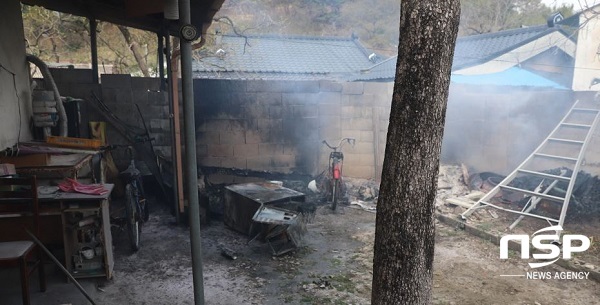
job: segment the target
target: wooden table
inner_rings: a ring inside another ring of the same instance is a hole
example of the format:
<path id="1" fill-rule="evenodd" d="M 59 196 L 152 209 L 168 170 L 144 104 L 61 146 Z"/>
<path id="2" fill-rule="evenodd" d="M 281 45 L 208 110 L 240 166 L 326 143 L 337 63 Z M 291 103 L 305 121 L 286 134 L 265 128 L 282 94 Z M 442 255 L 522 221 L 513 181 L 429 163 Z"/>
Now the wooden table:
<path id="1" fill-rule="evenodd" d="M 112 247 L 112 240 L 109 211 L 109 198 L 114 186 L 113 184 L 103 184 L 108 191 L 106 195 L 90 195 L 86 194 L 57 192 L 52 194 L 38 194 L 39 199 L 41 222 L 41 240 L 46 243 L 53 239 L 53 233 L 47 233 L 61 231 L 64 253 L 64 266 L 75 278 L 94 277 L 105 277 L 109 280 L 113 275 L 114 261 Z M 9 232 L 19 224 L 27 216 L 5 213 L 0 216 L 0 231 Z M 80 255 L 80 250 L 85 247 L 89 247 L 94 250 L 94 257 L 89 260 Z M 8 201 L 3 199 L 0 204 Z M 58 217 L 60 221 L 55 221 Z"/>
<path id="2" fill-rule="evenodd" d="M 95 154 L 87 154 L 80 153 L 76 154 L 50 155 L 48 164 L 41 166 L 21 167 L 17 168 L 17 174 L 24 176 L 29 176 L 36 175 L 38 179 L 49 178 L 57 178 L 61 179 L 66 177 L 76 179 L 93 173 L 92 159 Z"/>

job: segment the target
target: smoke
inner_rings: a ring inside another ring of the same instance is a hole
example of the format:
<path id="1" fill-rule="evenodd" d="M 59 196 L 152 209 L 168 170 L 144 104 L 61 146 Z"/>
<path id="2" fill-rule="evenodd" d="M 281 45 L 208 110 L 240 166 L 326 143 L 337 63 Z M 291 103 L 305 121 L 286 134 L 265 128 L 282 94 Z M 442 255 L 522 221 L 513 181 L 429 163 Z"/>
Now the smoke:
<path id="1" fill-rule="evenodd" d="M 442 162 L 464 163 L 472 167 L 477 171 L 489 171 L 506 174 L 518 166 L 549 134 L 560 121 L 572 104 L 572 92 L 565 90 L 552 90 L 528 87 L 498 86 L 481 86 L 457 84 L 453 83 L 450 90 L 442 150 Z"/>

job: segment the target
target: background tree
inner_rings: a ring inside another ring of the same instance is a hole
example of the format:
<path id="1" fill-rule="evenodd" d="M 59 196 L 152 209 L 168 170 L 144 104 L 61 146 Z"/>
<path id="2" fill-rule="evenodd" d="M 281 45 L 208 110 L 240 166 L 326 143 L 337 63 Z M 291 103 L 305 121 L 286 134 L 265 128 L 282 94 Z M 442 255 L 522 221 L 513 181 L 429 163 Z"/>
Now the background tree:
<path id="1" fill-rule="evenodd" d="M 219 16 L 227 16 L 231 18 L 237 27 L 247 34 L 259 34 L 263 33 L 293 35 L 335 36 L 349 37 L 354 34 L 358 36 L 362 43 L 371 49 L 387 55 L 395 55 L 397 47 L 398 31 L 397 25 L 399 21 L 399 1 L 389 0 L 372 1 L 360 0 L 277 0 L 254 1 L 250 0 L 227 0 L 219 11 Z M 227 27 L 217 26 L 220 32 L 231 34 L 231 30 Z"/>
<path id="2" fill-rule="evenodd" d="M 400 17 L 400 0 L 261 0 L 226 0 L 217 16 L 227 16 L 242 34 L 276 34 L 350 37 L 354 33 L 367 48 L 383 55 L 391 56 L 396 54 L 399 34 L 397 25 Z M 49 62 L 90 63 L 89 41 L 89 24 L 85 18 L 49 11 L 42 8 L 23 5 L 23 15 L 26 33 L 30 47 L 28 51 Z M 480 34 L 524 26 L 545 24 L 547 17 L 553 12 L 559 10 L 566 17 L 572 14 L 572 6 L 550 8 L 542 4 L 540 0 L 461 0 L 462 14 L 459 35 Z M 155 75 L 157 70 L 156 49 L 156 35 L 151 33 L 124 27 L 120 27 L 104 22 L 98 22 L 100 70 L 108 72 L 129 73 L 136 75 Z M 204 48 L 215 48 L 213 36 L 218 33 L 234 34 L 232 27 L 216 21 L 211 27 Z"/>
<path id="3" fill-rule="evenodd" d="M 395 55 L 398 43 L 398 26 L 400 19 L 400 1 L 392 0 L 379 0 L 370 2 L 368 8 L 365 8 L 365 2 L 361 1 L 349 1 L 342 7 L 344 26 L 354 33 L 360 38 L 361 42 L 366 44 L 371 49 L 379 53 L 387 55 Z"/>
<path id="4" fill-rule="evenodd" d="M 39 7 L 23 6 L 22 13 L 23 11 L 25 36 L 27 42 L 28 52 L 47 61 L 56 62 L 69 58 L 77 60 L 83 59 L 78 52 L 89 52 L 89 48 L 85 50 L 85 32 L 85 18 L 78 17 L 67 14 L 51 11 Z"/>
<path id="5" fill-rule="evenodd" d="M 400 16 L 399 12 L 400 1 L 390 0 L 369 1 L 363 0 L 268 0 L 261 1 L 245 0 L 226 0 L 219 12 L 219 16 L 228 16 L 234 21 L 235 25 L 248 34 L 272 33 L 324 36 L 349 36 L 355 33 L 366 47 L 384 55 L 392 56 L 396 54 L 399 34 L 397 26 Z M 567 5 L 551 8 L 545 5 L 539 0 L 461 0 L 461 23 L 459 29 L 459 36 L 479 34 L 526 26 L 546 24 L 546 18 L 556 11 L 560 11 L 566 18 L 572 14 L 573 7 Z M 220 33 L 232 33 L 230 29 L 214 24 Z"/>
<path id="6" fill-rule="evenodd" d="M 32 54 L 37 56 L 48 63 L 75 64 L 89 64 L 91 60 L 89 23 L 86 18 L 71 15 L 47 10 L 41 7 L 22 5 L 22 13 L 26 38 L 28 46 L 27 51 Z M 156 75 L 157 67 L 157 39 L 155 34 L 149 32 L 123 27 L 119 27 L 113 24 L 105 22 L 98 22 L 97 30 L 98 38 L 98 57 L 100 65 L 100 71 L 106 73 L 130 73 L 135 75 L 146 76 Z"/>
<path id="7" fill-rule="evenodd" d="M 554 12 L 559 11 L 566 17 L 572 15 L 573 5 L 565 5 L 551 8 L 541 3 L 541 0 L 463 0 L 461 3 L 461 22 L 459 32 L 459 36 L 488 33 L 525 26 L 540 25 L 546 23 L 546 19 Z"/>
<path id="8" fill-rule="evenodd" d="M 454 48 L 459 24 L 460 5 L 458 0 L 441 0 L 437 1 L 403 0 L 401 4 L 400 32 L 402 36 L 398 51 L 398 58 L 387 140 L 377 212 L 374 250 L 372 304 L 430 304 L 433 273 L 434 243 L 434 205 L 437 185 L 439 161 Z"/>
<path id="9" fill-rule="evenodd" d="M 150 77 L 150 73 L 148 68 L 147 61 L 148 50 L 146 49 L 145 56 L 140 47 L 140 45 L 133 37 L 130 31 L 126 26 L 118 25 L 117 27 L 122 34 L 131 51 L 138 66 L 144 77 Z"/>

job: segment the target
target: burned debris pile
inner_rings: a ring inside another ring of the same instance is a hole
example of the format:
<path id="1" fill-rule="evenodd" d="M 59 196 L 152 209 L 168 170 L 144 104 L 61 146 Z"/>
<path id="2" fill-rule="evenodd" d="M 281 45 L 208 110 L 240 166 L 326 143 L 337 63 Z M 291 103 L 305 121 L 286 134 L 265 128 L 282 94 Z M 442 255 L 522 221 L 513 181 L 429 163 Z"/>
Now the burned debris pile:
<path id="1" fill-rule="evenodd" d="M 597 176 L 593 176 L 586 172 L 580 171 L 577 175 L 570 200 L 567 217 L 600 216 L 600 181 Z M 523 189 L 534 190 L 540 186 L 543 190 L 552 182 L 541 178 L 528 176 L 526 177 L 518 177 L 509 185 Z M 568 182 L 559 181 L 547 194 L 559 197 L 564 197 L 567 191 L 568 186 Z M 550 201 L 545 201 L 540 205 L 540 209 L 553 213 L 560 212 L 560 204 Z M 572 176 L 572 171 L 566 168 L 554 168 L 543 172 L 548 174 L 557 175 Z M 528 197 L 516 201 L 512 200 L 510 201 L 520 206 L 526 204 Z M 503 195 L 503 199 L 507 197 L 510 198 L 512 194 Z"/>
<path id="2" fill-rule="evenodd" d="M 577 176 L 570 201 L 567 217 L 595 216 L 600 215 L 600 182 L 597 176 L 594 176 L 581 170 Z M 537 189 L 547 189 L 554 180 L 530 176 L 522 176 L 514 179 L 508 186 L 533 191 Z M 471 188 L 479 186 L 479 191 L 488 192 L 505 177 L 491 173 L 481 173 L 472 177 L 469 184 Z M 525 196 L 517 192 L 513 192 L 503 189 L 495 201 L 502 204 L 513 205 L 517 208 L 523 208 L 532 196 Z M 538 207 L 538 211 L 543 214 L 554 215 L 560 214 L 561 208 L 561 203 L 548 200 L 542 200 Z M 568 186 L 568 182 L 560 181 L 549 190 L 547 194 L 558 197 L 564 197 L 567 191 Z M 572 171 L 566 168 L 556 168 L 541 172 L 558 176 L 563 175 L 568 177 L 572 175 Z"/>

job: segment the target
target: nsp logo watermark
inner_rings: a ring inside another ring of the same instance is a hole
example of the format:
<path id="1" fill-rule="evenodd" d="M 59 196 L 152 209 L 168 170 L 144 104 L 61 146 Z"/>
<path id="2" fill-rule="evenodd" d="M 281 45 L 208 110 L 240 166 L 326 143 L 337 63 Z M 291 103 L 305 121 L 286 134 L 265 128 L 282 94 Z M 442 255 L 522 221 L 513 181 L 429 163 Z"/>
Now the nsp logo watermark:
<path id="1" fill-rule="evenodd" d="M 560 232 L 564 229 L 559 225 L 544 228 L 533 233 L 531 240 L 531 244 L 535 249 L 544 250 L 549 250 L 549 252 L 531 254 L 535 260 L 550 260 L 545 262 L 529 263 L 530 268 L 538 268 L 549 265 L 555 262 L 560 258 L 561 248 L 562 245 L 562 254 L 563 259 L 571 259 L 573 253 L 586 251 L 590 246 L 590 239 L 584 235 L 574 234 L 566 234 L 562 235 L 562 241 L 560 240 L 561 236 Z M 521 259 L 530 259 L 530 237 L 527 235 L 506 235 L 500 239 L 500 259 L 508 259 L 508 244 L 510 240 L 520 241 L 521 245 L 520 251 L 521 253 Z M 538 234 L 546 231 L 554 231 L 554 234 Z"/>

